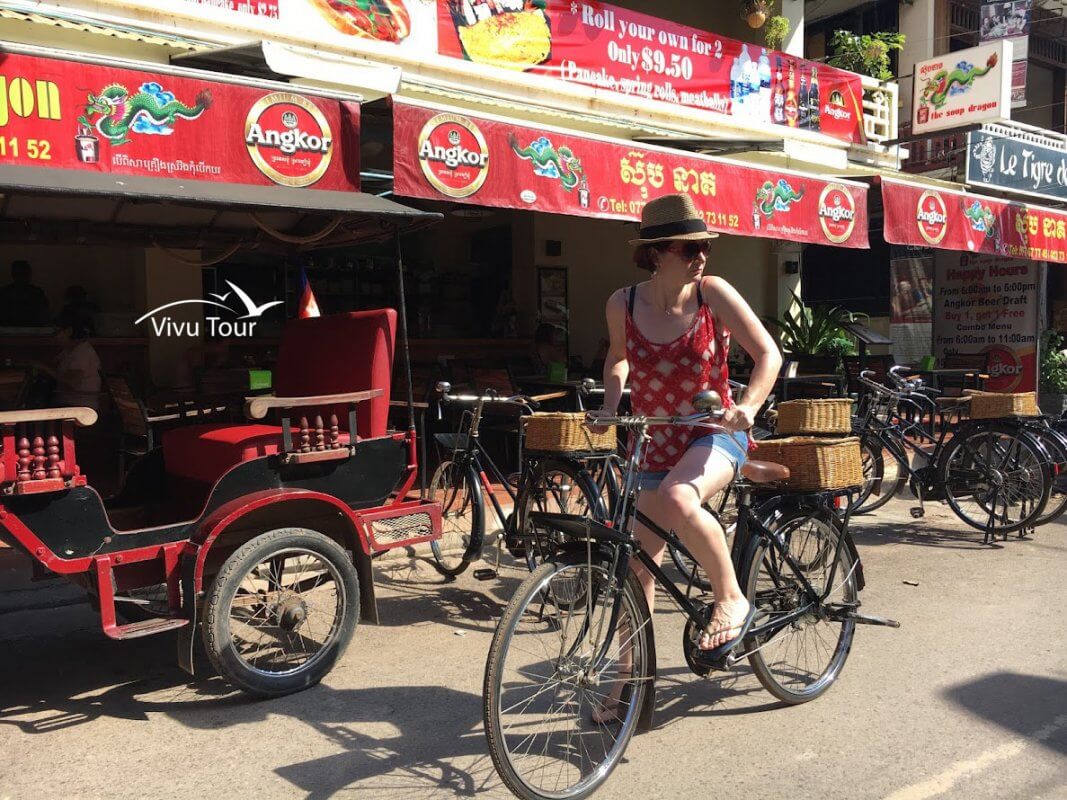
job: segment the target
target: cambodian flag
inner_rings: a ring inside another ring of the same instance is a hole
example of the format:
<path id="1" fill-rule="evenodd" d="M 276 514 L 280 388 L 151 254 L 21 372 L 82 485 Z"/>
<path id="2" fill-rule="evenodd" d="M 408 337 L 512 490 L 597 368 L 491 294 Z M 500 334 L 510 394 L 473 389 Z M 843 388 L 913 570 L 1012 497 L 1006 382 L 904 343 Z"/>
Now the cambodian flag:
<path id="1" fill-rule="evenodd" d="M 302 266 L 300 274 L 300 285 L 301 283 L 300 297 L 298 303 L 298 316 L 300 319 L 321 316 L 319 308 L 305 271 Z"/>

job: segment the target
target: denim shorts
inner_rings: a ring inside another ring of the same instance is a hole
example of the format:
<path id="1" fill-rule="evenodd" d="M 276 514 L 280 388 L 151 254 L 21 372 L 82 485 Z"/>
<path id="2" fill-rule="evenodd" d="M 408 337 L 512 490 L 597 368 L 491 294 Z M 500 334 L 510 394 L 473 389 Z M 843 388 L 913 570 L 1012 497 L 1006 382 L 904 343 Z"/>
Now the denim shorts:
<path id="1" fill-rule="evenodd" d="M 696 447 L 707 447 L 724 455 L 734 468 L 735 478 L 739 476 L 740 472 L 748 457 L 749 435 L 745 432 L 735 432 L 731 434 L 715 433 L 702 436 L 696 439 L 689 445 L 689 449 Z M 642 490 L 656 490 L 668 474 L 668 471 L 647 471 L 639 474 L 638 479 L 638 488 Z"/>

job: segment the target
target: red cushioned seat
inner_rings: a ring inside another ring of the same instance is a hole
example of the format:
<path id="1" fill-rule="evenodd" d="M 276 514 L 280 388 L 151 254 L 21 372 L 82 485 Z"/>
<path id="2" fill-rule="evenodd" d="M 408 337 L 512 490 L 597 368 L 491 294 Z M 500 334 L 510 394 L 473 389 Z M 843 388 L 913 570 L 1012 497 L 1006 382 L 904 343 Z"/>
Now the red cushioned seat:
<path id="1" fill-rule="evenodd" d="M 376 388 L 383 390 L 383 395 L 358 405 L 357 413 L 357 438 L 379 437 L 386 434 L 396 318 L 396 312 L 391 308 L 288 321 L 284 330 L 274 378 L 276 396 L 295 397 L 346 393 Z M 180 427 L 164 432 L 162 442 L 167 474 L 210 486 L 228 469 L 243 461 L 278 453 L 281 447 L 281 427 L 262 424 L 206 424 Z M 347 406 L 293 412 L 292 423 L 303 414 L 312 419 L 319 413 L 326 419 L 330 413 L 336 413 L 341 427 L 347 429 Z M 348 434 L 342 434 L 343 441 L 348 441 Z"/>

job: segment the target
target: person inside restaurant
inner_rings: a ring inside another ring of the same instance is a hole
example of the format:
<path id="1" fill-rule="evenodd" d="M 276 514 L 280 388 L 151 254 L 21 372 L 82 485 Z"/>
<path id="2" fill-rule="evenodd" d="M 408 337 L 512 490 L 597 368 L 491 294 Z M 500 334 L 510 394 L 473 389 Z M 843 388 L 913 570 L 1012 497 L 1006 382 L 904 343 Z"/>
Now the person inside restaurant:
<path id="1" fill-rule="evenodd" d="M 31 282 L 32 272 L 30 263 L 25 260 L 14 260 L 11 265 L 12 283 L 0 288 L 0 326 L 14 326 L 18 327 L 47 325 L 49 321 L 47 297 L 42 289 Z"/>
<path id="2" fill-rule="evenodd" d="M 64 305 L 59 317 L 76 319 L 87 327 L 90 336 L 95 335 L 94 315 L 100 311 L 99 306 L 88 298 L 88 294 L 83 285 L 74 284 L 67 287 L 64 298 Z"/>
<path id="3" fill-rule="evenodd" d="M 89 327 L 76 313 L 66 313 L 57 320 L 56 341 L 62 348 L 53 365 L 38 362 L 36 365 L 39 371 L 54 381 L 52 404 L 57 407 L 82 406 L 100 410 L 102 388 L 101 362 L 95 349 L 89 340 Z"/>

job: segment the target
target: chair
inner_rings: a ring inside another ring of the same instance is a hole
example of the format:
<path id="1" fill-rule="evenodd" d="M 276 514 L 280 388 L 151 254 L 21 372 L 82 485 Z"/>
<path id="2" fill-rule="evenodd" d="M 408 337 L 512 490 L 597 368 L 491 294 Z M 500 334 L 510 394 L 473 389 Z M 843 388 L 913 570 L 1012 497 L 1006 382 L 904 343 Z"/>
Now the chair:
<path id="1" fill-rule="evenodd" d="M 0 410 L 16 410 L 23 407 L 30 388 L 30 374 L 28 370 L 17 368 L 1 368 L 0 373 Z"/>
<path id="2" fill-rule="evenodd" d="M 391 376 L 396 328 L 396 312 L 391 308 L 290 320 L 284 327 L 273 386 L 278 397 L 311 397 L 378 389 L 382 394 L 358 405 L 356 412 L 356 432 L 349 431 L 348 410 L 346 405 L 315 407 L 298 416 L 337 415 L 343 442 L 349 442 L 354 434 L 359 439 L 378 438 L 387 435 Z M 280 425 L 257 423 L 232 424 L 217 423 L 179 427 L 163 434 L 163 451 L 167 474 L 177 489 L 205 494 L 223 473 L 241 462 L 278 453 L 282 446 L 282 429 Z"/>
<path id="3" fill-rule="evenodd" d="M 847 393 L 852 394 L 859 394 L 863 391 L 858 379 L 862 369 L 870 370 L 874 373 L 871 377 L 875 382 L 886 383 L 888 371 L 895 365 L 895 360 L 892 355 L 868 355 L 864 357 L 858 356 L 843 356 L 842 361 L 844 366 L 847 382 Z"/>
<path id="4" fill-rule="evenodd" d="M 960 395 L 966 389 L 981 389 L 988 377 L 989 361 L 989 353 L 980 353 L 968 354 L 958 353 L 956 354 L 946 354 L 942 359 L 941 368 L 946 369 L 963 369 L 974 370 L 972 374 L 960 375 L 938 375 L 938 387 L 943 393 Z"/>
<path id="5" fill-rule="evenodd" d="M 805 355 L 797 355 L 793 357 L 797 365 L 796 376 L 812 375 L 833 374 L 838 371 L 838 356 Z"/>
<path id="6" fill-rule="evenodd" d="M 179 413 L 154 414 L 149 412 L 142 401 L 135 396 L 126 378 L 122 376 L 105 376 L 104 381 L 112 403 L 119 416 L 121 427 L 119 451 L 119 476 L 126 475 L 126 456 L 140 457 L 156 448 L 157 440 L 157 427 L 168 422 L 179 421 L 183 415 Z"/>

